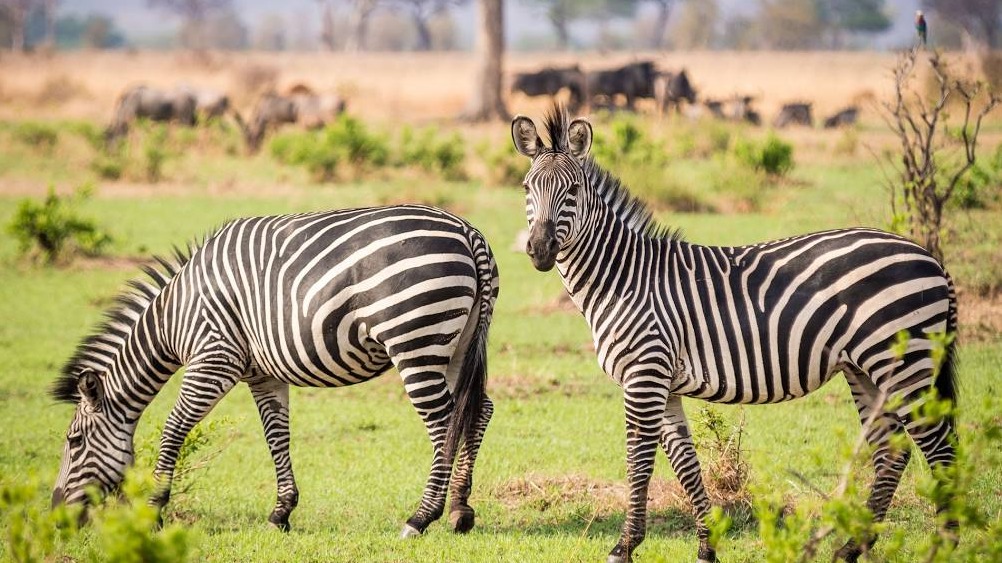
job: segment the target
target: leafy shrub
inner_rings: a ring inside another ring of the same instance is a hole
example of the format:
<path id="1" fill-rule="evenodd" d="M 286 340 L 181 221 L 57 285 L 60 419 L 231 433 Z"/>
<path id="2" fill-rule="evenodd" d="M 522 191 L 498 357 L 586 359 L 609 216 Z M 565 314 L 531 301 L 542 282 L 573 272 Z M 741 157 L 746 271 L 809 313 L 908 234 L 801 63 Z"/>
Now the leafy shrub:
<path id="1" fill-rule="evenodd" d="M 0 521 L 6 531 L 6 541 L 2 542 L 4 559 L 21 562 L 43 561 L 58 550 L 62 544 L 76 534 L 79 508 L 61 506 L 51 511 L 42 509 L 43 503 L 38 502 L 40 497 L 45 494 L 37 479 L 32 478 L 28 482 L 20 483 L 10 481 L 0 484 Z"/>
<path id="2" fill-rule="evenodd" d="M 86 548 L 86 561 L 120 563 L 163 563 L 187 560 L 192 554 L 196 538 L 192 533 L 177 525 L 171 525 L 158 532 L 157 527 L 158 522 L 156 508 L 148 505 L 147 500 L 153 488 L 152 480 L 140 478 L 135 471 L 129 471 L 121 489 L 121 496 L 101 502 L 97 499 L 89 514 L 91 525 L 82 529 L 77 526 L 80 507 L 59 506 L 52 510 L 44 509 L 46 492 L 34 477 L 24 483 L 6 482 L 0 485 L 0 519 L 7 532 L 4 553 L 6 560 L 25 562 L 60 560 L 75 560 L 64 555 L 72 544 L 83 544 Z"/>
<path id="3" fill-rule="evenodd" d="M 29 254 L 37 251 L 41 252 L 46 262 L 53 263 L 65 255 L 68 250 L 74 250 L 89 255 L 99 255 L 113 239 L 93 221 L 79 216 L 75 208 L 81 202 L 90 197 L 89 188 L 81 188 L 72 196 L 59 196 L 50 188 L 48 196 L 41 202 L 29 199 L 22 200 L 12 220 L 8 226 L 8 230 L 19 242 L 22 254 Z"/>
<path id="4" fill-rule="evenodd" d="M 756 170 L 761 170 L 773 176 L 783 176 L 793 168 L 793 146 L 770 133 L 764 141 L 760 143 L 752 140 L 744 139 L 736 141 L 733 148 L 734 154 L 738 161 Z"/>
<path id="5" fill-rule="evenodd" d="M 389 147 L 385 138 L 370 133 L 360 120 L 346 115 L 341 115 L 337 120 L 318 131 L 295 132 L 291 131 L 274 137 L 269 144 L 269 149 L 273 157 L 285 164 L 305 166 L 315 178 L 324 181 L 332 180 L 339 165 L 346 164 L 358 171 L 366 168 L 383 166 L 387 163 L 389 156 Z"/>
<path id="6" fill-rule="evenodd" d="M 122 150 L 109 151 L 101 150 L 90 163 L 90 167 L 101 179 L 118 180 L 123 176 L 126 164 L 126 159 Z"/>
<path id="7" fill-rule="evenodd" d="M 328 147 L 322 145 L 318 136 L 315 132 L 287 132 L 275 136 L 269 144 L 269 149 L 273 157 L 283 164 L 303 166 L 319 181 L 328 181 L 334 178 L 339 160 L 339 154 Z"/>
<path id="8" fill-rule="evenodd" d="M 518 186 L 522 181 L 529 168 L 529 162 L 512 149 L 509 143 L 494 147 L 486 141 L 476 146 L 476 151 L 484 166 L 484 180 L 487 184 L 495 186 Z"/>
<path id="9" fill-rule="evenodd" d="M 51 151 L 55 146 L 58 141 L 58 130 L 54 126 L 44 123 L 27 121 L 19 123 L 14 127 L 12 131 L 14 138 L 20 142 L 35 148 L 47 151 Z"/>
<path id="10" fill-rule="evenodd" d="M 403 129 L 401 136 L 399 158 L 400 163 L 404 165 L 415 165 L 429 172 L 437 173 L 450 180 L 460 180 L 465 178 L 466 174 L 463 168 L 465 158 L 464 141 L 456 132 L 443 139 L 439 138 L 438 131 L 432 127 L 425 128 L 416 132 L 408 126 Z"/>
<path id="11" fill-rule="evenodd" d="M 322 140 L 324 145 L 332 149 L 343 157 L 345 161 L 357 167 L 374 166 L 378 167 L 387 163 L 390 151 L 386 139 L 377 135 L 370 133 L 362 121 L 342 113 L 333 123 L 327 125 L 322 131 Z"/>
<path id="12" fill-rule="evenodd" d="M 638 126 L 636 118 L 628 117 L 617 117 L 611 123 L 611 138 L 596 133 L 594 140 L 593 154 L 598 161 L 613 169 L 623 166 L 632 166 L 639 165 L 655 168 L 662 168 L 668 164 L 667 153 L 664 146 L 660 141 L 653 139 Z"/>
<path id="13" fill-rule="evenodd" d="M 175 466 L 171 488 L 171 500 L 176 503 L 181 497 L 191 491 L 195 483 L 195 473 L 206 466 L 222 452 L 221 448 L 217 447 L 227 429 L 232 427 L 232 422 L 228 417 L 199 423 L 188 433 L 179 451 Z M 136 452 L 136 467 L 154 467 L 158 455 L 159 441 L 155 439 L 141 443 Z M 163 424 L 156 426 L 155 437 L 163 435 Z"/>
<path id="14" fill-rule="evenodd" d="M 844 127 L 840 136 L 836 141 L 833 149 L 836 154 L 846 156 L 852 156 L 856 154 L 859 144 L 859 136 L 856 127 Z"/>
<path id="15" fill-rule="evenodd" d="M 167 147 L 168 133 L 166 127 L 161 124 L 150 125 L 147 129 L 148 133 L 145 137 L 143 149 L 145 169 L 145 175 L 147 180 L 154 183 L 160 180 L 163 174 L 163 167 L 170 154 Z"/>

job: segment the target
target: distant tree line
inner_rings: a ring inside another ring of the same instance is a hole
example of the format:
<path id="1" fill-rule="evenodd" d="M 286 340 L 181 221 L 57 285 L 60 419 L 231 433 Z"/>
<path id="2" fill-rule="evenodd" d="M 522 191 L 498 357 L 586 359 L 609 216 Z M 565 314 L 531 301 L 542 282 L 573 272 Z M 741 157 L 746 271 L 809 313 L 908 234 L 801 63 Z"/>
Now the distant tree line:
<path id="1" fill-rule="evenodd" d="M 793 50 L 867 48 L 874 36 L 892 27 L 886 0 L 753 0 L 741 10 L 724 10 L 720 0 L 501 0 L 530 6 L 549 26 L 549 32 L 516 39 L 516 49 L 760 49 Z M 181 22 L 170 45 L 198 51 L 210 49 L 389 51 L 463 49 L 452 11 L 474 0 L 317 0 L 293 13 L 276 3 L 275 10 L 249 23 L 231 0 L 145 0 L 152 11 L 176 16 Z M 125 35 L 110 17 L 98 14 L 57 16 L 60 0 L 0 0 L 0 46 L 18 50 L 48 46 L 58 48 L 113 48 L 125 45 Z M 1002 48 L 1002 0 L 921 0 L 920 6 L 929 13 L 931 43 L 941 47 Z M 910 19 L 913 14 L 895 14 Z"/>

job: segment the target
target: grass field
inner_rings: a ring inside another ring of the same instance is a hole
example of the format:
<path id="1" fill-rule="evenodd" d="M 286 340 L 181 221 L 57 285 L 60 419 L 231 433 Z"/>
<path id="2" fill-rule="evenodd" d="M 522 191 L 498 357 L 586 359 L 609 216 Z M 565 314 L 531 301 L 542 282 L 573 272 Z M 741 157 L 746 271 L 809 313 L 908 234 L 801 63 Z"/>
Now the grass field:
<path id="1" fill-rule="evenodd" d="M 467 536 L 454 536 L 441 521 L 415 541 L 399 541 L 396 535 L 418 501 L 430 461 L 430 444 L 397 376 L 391 372 L 369 384 L 337 390 L 292 389 L 292 452 L 302 498 L 287 535 L 270 528 L 265 521 L 274 501 L 274 474 L 254 405 L 246 386 L 237 387 L 209 418 L 222 421 L 209 447 L 219 455 L 195 474 L 192 491 L 173 500 L 167 519 L 190 526 L 198 535 L 196 559 L 210 561 L 591 561 L 602 559 L 617 540 L 626 505 L 624 428 L 621 392 L 597 367 L 584 319 L 559 303 L 562 290 L 557 274 L 535 272 L 525 254 L 510 248 L 525 221 L 523 194 L 513 186 L 485 187 L 474 173 L 471 180 L 448 182 L 417 172 L 374 173 L 327 184 L 316 183 L 304 171 L 280 165 L 268 155 L 225 154 L 208 136 L 198 148 L 169 159 L 164 181 L 154 184 L 139 179 L 103 180 L 89 168 L 90 148 L 67 133 L 48 151 L 16 142 L 9 131 L 18 120 L 6 112 L 0 131 L 0 224 L 7 225 L 23 197 L 40 197 L 51 184 L 63 192 L 86 181 L 96 184 L 95 195 L 80 211 L 108 227 L 115 239 L 111 258 L 78 260 L 61 268 L 37 266 L 20 259 L 12 237 L 0 235 L 0 443 L 0 477 L 17 482 L 38 481 L 37 505 L 46 505 L 72 408 L 51 401 L 45 392 L 61 366 L 143 258 L 194 239 L 237 216 L 415 201 L 444 205 L 467 218 L 487 236 L 498 258 L 502 288 L 491 332 L 488 391 L 497 406 L 478 463 L 471 503 L 477 511 L 477 527 Z M 722 205 L 718 213 L 657 212 L 665 223 L 682 228 L 689 240 L 710 244 L 742 244 L 847 224 L 886 227 L 888 211 L 879 169 L 865 149 L 835 154 L 843 132 L 802 131 L 791 134 L 797 165 L 791 177 L 764 191 L 764 202 L 750 211 Z M 742 418 L 754 499 L 777 495 L 792 508 L 818 499 L 818 494 L 790 474 L 798 471 L 823 492 L 831 490 L 859 427 L 846 384 L 840 377 L 807 399 L 766 407 L 713 407 L 732 423 Z M 999 425 L 1002 349 L 997 295 L 975 297 L 966 289 L 964 320 L 982 327 L 961 346 L 961 437 L 964 444 L 983 429 Z M 696 549 L 694 524 L 663 454 L 659 454 L 647 539 L 636 555 L 637 561 L 690 561 Z M 956 212 L 948 251 L 957 253 L 961 284 L 997 266 L 1002 219 L 997 203 L 983 210 Z M 916 456 L 907 471 L 889 514 L 890 530 L 902 530 L 906 544 L 900 560 L 910 560 L 934 528 L 934 510 L 917 493 L 928 467 Z M 735 513 L 736 523 L 718 552 L 724 561 L 759 561 L 765 556 L 755 520 L 746 513 Z M 1002 469 L 996 454 L 979 470 L 969 498 L 995 521 L 1002 513 Z M 672 159 L 664 177 L 699 189 L 727 171 L 719 157 Z M 152 444 L 177 392 L 177 376 L 147 411 L 137 435 L 137 446 Z M 509 144 L 506 124 L 460 130 L 469 138 L 486 139 L 499 147 Z M 882 57 L 866 63 L 847 55 L 833 66 L 860 65 L 872 79 L 886 70 Z M 86 534 L 63 547 L 70 559 L 90 558 L 92 539 Z M 101 120 L 100 114 L 71 107 L 51 112 L 62 119 Z M 887 144 L 876 123 L 860 127 L 861 143 Z M 3 92 L 36 88 L 25 73 L 4 80 Z M 680 133 L 672 125 L 649 125 L 673 147 Z M 998 124 L 992 123 L 982 147 L 988 154 L 998 144 Z M 452 105 L 439 103 L 413 121 L 451 113 Z M 686 402 L 690 418 L 698 420 L 703 403 Z M 826 542 L 820 560 L 842 543 Z M 783 60 L 789 73 L 805 60 Z M 978 532 L 965 530 L 961 541 L 976 541 Z M 528 114 L 539 106 L 512 107 Z M 93 80 L 84 68 L 77 81 Z M 709 65 L 711 55 L 692 55 Z M 734 134 L 761 135 L 738 128 Z"/>

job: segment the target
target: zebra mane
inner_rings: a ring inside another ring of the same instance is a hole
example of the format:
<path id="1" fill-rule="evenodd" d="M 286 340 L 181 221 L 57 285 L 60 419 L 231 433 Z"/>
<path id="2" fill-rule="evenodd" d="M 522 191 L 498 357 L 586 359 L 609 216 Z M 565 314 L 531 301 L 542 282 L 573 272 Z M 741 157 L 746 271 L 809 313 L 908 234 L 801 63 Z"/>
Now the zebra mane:
<path id="1" fill-rule="evenodd" d="M 582 163 L 583 172 L 589 184 L 609 207 L 617 217 L 625 223 L 633 232 L 655 239 L 683 240 L 682 230 L 658 223 L 653 217 L 653 213 L 645 202 L 631 193 L 625 185 L 616 177 L 599 165 L 590 154 Z M 570 124 L 565 105 L 555 102 L 544 118 L 544 124 L 551 146 L 551 151 L 569 152 L 568 129 Z"/>
<path id="2" fill-rule="evenodd" d="M 51 398 L 61 402 L 77 403 L 80 398 L 78 387 L 80 376 L 88 370 L 102 372 L 111 367 L 118 352 L 126 342 L 139 318 L 152 302 L 190 259 L 199 245 L 189 244 L 185 250 L 175 247 L 172 257 L 153 256 L 159 267 L 148 265 L 141 266 L 142 271 L 148 278 L 133 278 L 114 300 L 114 304 L 105 311 L 104 320 L 93 332 L 79 343 L 73 355 L 62 368 L 61 373 L 50 389 Z"/>

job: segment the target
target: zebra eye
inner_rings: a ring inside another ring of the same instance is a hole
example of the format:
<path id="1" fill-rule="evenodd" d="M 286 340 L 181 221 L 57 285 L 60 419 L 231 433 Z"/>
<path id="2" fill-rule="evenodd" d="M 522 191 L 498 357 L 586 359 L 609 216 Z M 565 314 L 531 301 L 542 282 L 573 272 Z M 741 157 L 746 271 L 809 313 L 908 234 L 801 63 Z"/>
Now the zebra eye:
<path id="1" fill-rule="evenodd" d="M 83 434 L 75 434 L 67 437 L 68 443 L 71 448 L 76 448 L 80 447 L 83 443 Z"/>
<path id="2" fill-rule="evenodd" d="M 523 183 L 523 187 L 526 194 L 528 194 L 530 190 L 530 187 L 528 183 Z"/>
<path id="3" fill-rule="evenodd" d="M 576 197 L 578 192 L 579 186 L 579 184 L 575 183 L 570 186 L 570 187 L 568 191 L 569 196 L 574 197 Z"/>

